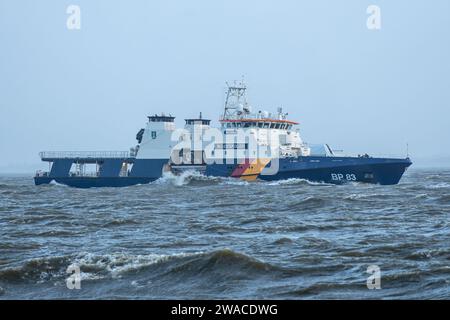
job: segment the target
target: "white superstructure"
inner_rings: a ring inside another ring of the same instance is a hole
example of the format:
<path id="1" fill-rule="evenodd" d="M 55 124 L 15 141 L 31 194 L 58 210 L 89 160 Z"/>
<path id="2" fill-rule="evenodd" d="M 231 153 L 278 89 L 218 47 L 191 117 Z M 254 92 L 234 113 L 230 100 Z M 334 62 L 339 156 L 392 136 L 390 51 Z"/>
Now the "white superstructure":
<path id="1" fill-rule="evenodd" d="M 220 120 L 221 128 L 214 128 L 210 126 L 210 120 L 202 118 L 201 112 L 199 118 L 185 119 L 185 129 L 175 129 L 174 117 L 162 115 L 150 116 L 147 126 L 140 134 L 140 143 L 136 151 L 136 159 L 162 159 L 170 157 L 173 164 L 203 164 L 207 162 L 219 162 L 224 159 L 232 161 L 236 159 L 280 158 L 304 156 L 310 155 L 311 150 L 301 139 L 299 129 L 294 127 L 299 123 L 288 120 L 287 115 L 279 107 L 276 114 L 272 114 L 266 111 L 253 112 L 246 99 L 246 87 L 243 83 L 228 86 L 227 96 L 223 114 Z"/>
<path id="2" fill-rule="evenodd" d="M 149 120 L 145 129 L 140 131 L 140 143 L 135 151 L 136 155 L 136 159 L 168 159 L 171 151 L 177 142 L 172 141 L 172 135 L 175 130 L 174 117 L 163 115 L 156 115 L 147 117 Z"/>
<path id="3" fill-rule="evenodd" d="M 242 82 L 228 87 L 227 96 L 223 115 L 220 120 L 221 124 L 221 129 L 225 137 L 225 142 L 228 146 L 228 141 L 235 144 L 239 148 L 246 148 L 246 158 L 257 158 L 266 157 L 277 158 L 301 156 L 306 156 L 310 154 L 310 148 L 302 141 L 298 128 L 293 127 L 299 123 L 291 121 L 287 119 L 287 113 L 283 113 L 282 108 L 278 108 L 277 113 L 273 114 L 260 110 L 254 113 L 251 108 L 246 99 L 246 85 Z M 213 156 L 227 158 L 234 156 L 225 150 L 227 149 L 216 148 Z"/>

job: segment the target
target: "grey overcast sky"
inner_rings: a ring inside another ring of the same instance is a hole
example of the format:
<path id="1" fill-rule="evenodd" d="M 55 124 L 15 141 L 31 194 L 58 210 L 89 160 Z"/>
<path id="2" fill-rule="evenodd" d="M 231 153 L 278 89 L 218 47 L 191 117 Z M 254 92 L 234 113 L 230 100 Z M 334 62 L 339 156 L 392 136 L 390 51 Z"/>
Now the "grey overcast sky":
<path id="1" fill-rule="evenodd" d="M 328 143 L 336 148 L 352 152 L 404 155 L 407 141 L 413 158 L 450 157 L 450 1 L 446 0 L 316 0 L 312 1 L 216 0 L 151 0 L 69 0 L 0 0 L 0 171 L 31 170 L 39 164 L 38 152 L 42 150 L 127 150 L 136 143 L 134 134 L 145 125 L 147 115 L 162 111 L 177 116 L 177 124 L 181 126 L 185 117 L 197 116 L 200 111 L 216 123 L 223 106 L 225 82 L 245 76 L 249 89 L 249 101 L 256 108 L 273 111 L 281 105 L 293 120 L 299 120 L 304 140 L 313 143 Z M 81 7 L 81 30 L 68 30 L 66 8 L 72 3 Z M 381 30 L 368 30 L 366 9 L 371 3 L 381 8 Z"/>

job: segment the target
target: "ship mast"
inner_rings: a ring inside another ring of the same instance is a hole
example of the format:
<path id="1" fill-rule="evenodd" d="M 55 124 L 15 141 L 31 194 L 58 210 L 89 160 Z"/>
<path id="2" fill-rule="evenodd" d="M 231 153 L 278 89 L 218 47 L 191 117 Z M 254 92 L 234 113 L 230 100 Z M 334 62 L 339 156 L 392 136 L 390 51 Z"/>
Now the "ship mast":
<path id="1" fill-rule="evenodd" d="M 247 103 L 246 99 L 245 92 L 247 88 L 243 80 L 238 83 L 234 81 L 233 85 L 229 85 L 228 82 L 226 83 L 228 88 L 225 102 L 223 118 L 224 119 L 232 118 L 240 108 L 247 108 Z"/>

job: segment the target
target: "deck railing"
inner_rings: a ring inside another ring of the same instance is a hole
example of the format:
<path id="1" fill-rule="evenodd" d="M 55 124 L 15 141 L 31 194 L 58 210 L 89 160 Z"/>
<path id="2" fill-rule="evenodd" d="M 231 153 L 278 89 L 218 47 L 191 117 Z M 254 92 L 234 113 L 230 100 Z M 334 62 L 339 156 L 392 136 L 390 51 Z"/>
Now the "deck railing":
<path id="1" fill-rule="evenodd" d="M 342 157 L 367 158 L 367 157 L 372 158 L 379 158 L 398 159 L 403 159 L 407 157 L 407 155 L 397 154 L 378 153 L 380 154 L 372 153 L 363 153 L 359 154 L 351 153 L 335 152 L 334 156 L 337 157 Z"/>
<path id="2" fill-rule="evenodd" d="M 126 151 L 44 151 L 39 153 L 40 159 L 66 159 L 79 158 L 86 159 L 107 158 L 116 158 L 121 159 L 126 158 L 130 158 L 130 152 Z"/>

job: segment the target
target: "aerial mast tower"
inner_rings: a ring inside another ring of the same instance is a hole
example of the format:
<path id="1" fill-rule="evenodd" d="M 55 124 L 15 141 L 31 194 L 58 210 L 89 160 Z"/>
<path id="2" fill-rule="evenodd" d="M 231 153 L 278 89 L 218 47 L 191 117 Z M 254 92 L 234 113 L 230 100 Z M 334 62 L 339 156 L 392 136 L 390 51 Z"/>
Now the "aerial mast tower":
<path id="1" fill-rule="evenodd" d="M 234 81 L 233 85 L 229 85 L 228 82 L 226 83 L 228 88 L 225 103 L 224 110 L 223 119 L 233 118 L 238 112 L 248 108 L 247 102 L 245 94 L 247 87 L 242 79 L 239 83 Z"/>

